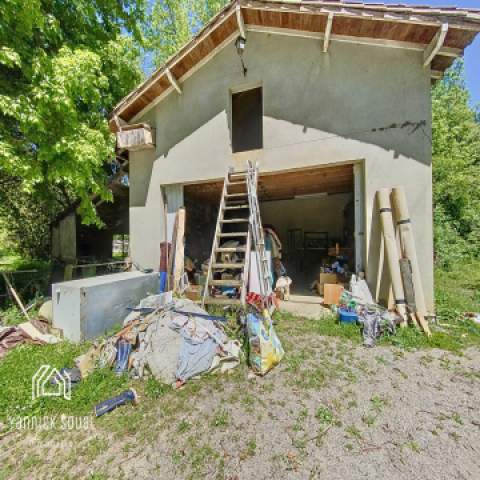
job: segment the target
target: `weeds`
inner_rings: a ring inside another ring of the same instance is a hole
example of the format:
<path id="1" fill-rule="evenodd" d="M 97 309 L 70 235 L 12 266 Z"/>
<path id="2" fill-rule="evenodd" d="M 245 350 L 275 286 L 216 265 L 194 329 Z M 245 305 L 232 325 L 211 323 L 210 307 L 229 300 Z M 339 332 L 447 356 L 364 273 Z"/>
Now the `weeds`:
<path id="1" fill-rule="evenodd" d="M 389 405 L 389 401 L 386 398 L 378 396 L 374 396 L 370 399 L 371 405 L 373 410 L 379 413 L 383 410 L 383 408 Z"/>
<path id="2" fill-rule="evenodd" d="M 335 419 L 335 418 L 332 412 L 328 407 L 324 406 L 319 406 L 315 414 L 315 418 L 316 418 L 322 423 L 326 425 L 330 425 L 334 423 Z"/>
<path id="3" fill-rule="evenodd" d="M 226 427 L 229 423 L 229 415 L 227 411 L 223 409 L 219 409 L 215 414 L 210 424 L 213 427 Z"/>

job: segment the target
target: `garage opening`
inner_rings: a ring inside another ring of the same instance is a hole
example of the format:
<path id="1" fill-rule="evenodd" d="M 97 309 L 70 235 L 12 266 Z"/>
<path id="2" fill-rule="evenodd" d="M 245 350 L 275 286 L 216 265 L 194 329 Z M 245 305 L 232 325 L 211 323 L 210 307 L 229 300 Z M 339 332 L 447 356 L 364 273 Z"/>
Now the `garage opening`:
<path id="1" fill-rule="evenodd" d="M 358 268 L 356 260 L 355 236 L 356 214 L 354 186 L 354 165 L 315 168 L 260 175 L 258 189 L 262 221 L 271 250 L 271 267 L 274 272 L 274 282 L 280 275 L 285 274 L 292 279 L 291 294 L 295 295 L 320 296 L 322 287 L 320 280 L 320 272 L 337 274 L 339 283 L 348 276 L 348 272 L 355 272 Z M 216 223 L 223 181 L 184 186 L 184 196 L 187 213 L 186 236 L 186 254 L 197 266 L 197 273 L 201 275 L 200 264 L 208 264 Z"/>

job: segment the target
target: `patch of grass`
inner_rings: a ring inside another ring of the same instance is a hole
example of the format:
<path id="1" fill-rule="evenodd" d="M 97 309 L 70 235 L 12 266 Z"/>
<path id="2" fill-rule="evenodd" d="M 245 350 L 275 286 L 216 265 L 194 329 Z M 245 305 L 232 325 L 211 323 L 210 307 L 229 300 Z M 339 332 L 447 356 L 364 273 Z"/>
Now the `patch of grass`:
<path id="1" fill-rule="evenodd" d="M 456 412 L 454 412 L 451 417 L 453 421 L 460 425 L 463 425 L 464 423 L 460 415 Z"/>
<path id="2" fill-rule="evenodd" d="M 26 321 L 25 317 L 19 308 L 13 305 L 5 309 L 0 312 L 0 319 L 1 323 L 5 326 L 12 326 L 17 325 Z"/>
<path id="3" fill-rule="evenodd" d="M 214 415 L 210 423 L 211 427 L 224 427 L 228 426 L 229 422 L 229 415 L 227 411 L 223 409 L 219 409 Z"/>
<path id="4" fill-rule="evenodd" d="M 82 448 L 81 455 L 88 463 L 94 460 L 102 453 L 108 448 L 108 443 L 106 439 L 96 437 L 90 441 Z"/>
<path id="5" fill-rule="evenodd" d="M 217 459 L 219 455 L 213 448 L 207 444 L 202 446 L 193 448 L 189 456 L 190 460 L 191 472 L 190 479 L 195 480 L 199 478 L 203 478 L 206 470 L 207 464 Z"/>
<path id="6" fill-rule="evenodd" d="M 380 356 L 376 356 L 375 359 L 379 364 L 388 365 L 388 361 L 381 355 Z"/>
<path id="7" fill-rule="evenodd" d="M 456 325 L 457 328 L 452 328 L 447 331 L 443 331 L 436 329 L 435 325 L 431 325 L 432 332 L 432 336 L 428 337 L 419 330 L 413 327 L 403 328 L 397 329 L 396 335 L 381 338 L 379 343 L 385 345 L 391 345 L 408 350 L 432 348 L 436 348 L 459 353 L 464 349 L 470 346 L 476 345 L 480 345 L 480 326 L 469 320 L 459 320 Z"/>
<path id="8" fill-rule="evenodd" d="M 370 400 L 371 405 L 373 410 L 379 413 L 383 410 L 383 408 L 389 405 L 389 402 L 387 398 L 376 395 L 377 396 L 373 396 Z"/>
<path id="9" fill-rule="evenodd" d="M 403 447 L 407 448 L 414 452 L 415 453 L 421 453 L 422 450 L 420 446 L 417 442 L 413 441 L 411 441 L 404 444 L 403 443 Z"/>
<path id="10" fill-rule="evenodd" d="M 181 434 L 182 433 L 184 433 L 190 430 L 192 425 L 191 424 L 191 423 L 184 419 L 182 419 L 178 425 L 177 428 L 177 432 Z"/>
<path id="11" fill-rule="evenodd" d="M 172 386 L 161 383 L 153 377 L 149 377 L 145 383 L 145 393 L 149 398 L 157 399 L 172 391 Z"/>
<path id="12" fill-rule="evenodd" d="M 452 326 L 444 325 L 438 328 L 431 324 L 432 335 L 429 339 L 419 330 L 412 327 L 397 329 L 396 335 L 383 337 L 379 340 L 379 344 L 392 345 L 404 350 L 437 348 L 449 351 L 458 352 L 469 346 L 480 345 L 480 326 L 469 320 L 463 318 L 464 312 L 471 311 L 480 312 L 480 260 L 466 264 L 457 264 L 453 270 L 448 271 L 437 268 L 435 272 L 436 289 L 435 293 L 437 317 L 441 324 L 448 323 Z M 318 319 L 309 319 L 295 316 L 285 312 L 276 312 L 274 317 L 277 322 L 277 332 L 289 344 L 288 336 L 313 335 L 320 335 L 347 339 L 357 344 L 362 342 L 360 326 L 352 324 L 340 324 L 334 314 L 327 313 Z M 301 361 L 299 356 L 291 362 Z M 379 363 L 383 363 L 382 358 L 378 358 Z M 294 348 L 295 344 L 289 345 Z"/>
<path id="13" fill-rule="evenodd" d="M 254 456 L 256 454 L 256 450 L 257 446 L 256 441 L 254 438 L 252 438 L 248 440 L 248 441 L 245 449 L 241 452 L 240 457 L 241 460 L 245 460 L 246 458 L 250 458 Z"/>
<path id="14" fill-rule="evenodd" d="M 362 422 L 366 424 L 366 425 L 370 427 L 374 425 L 376 420 L 376 417 L 373 415 L 368 414 L 364 414 L 362 417 Z"/>
<path id="15" fill-rule="evenodd" d="M 91 413 L 94 405 L 123 391 L 128 386 L 128 378 L 124 376 L 118 377 L 109 369 L 97 370 L 77 386 L 72 389 L 72 400 L 67 400 L 62 397 L 46 397 L 32 400 L 32 377 L 41 365 L 47 364 L 58 369 L 74 366 L 74 358 L 88 350 L 90 343 L 78 345 L 65 341 L 57 344 L 40 346 L 32 345 L 20 345 L 8 353 L 0 363 L 0 377 L 2 381 L 2 387 L 0 391 L 0 420 L 6 420 L 12 417 L 38 416 L 51 414 L 84 415 Z"/>
<path id="16" fill-rule="evenodd" d="M 315 414 L 315 418 L 321 422 L 322 424 L 329 425 L 333 424 L 335 420 L 335 417 L 332 411 L 327 407 L 322 405 L 323 406 L 318 407 Z"/>
<path id="17" fill-rule="evenodd" d="M 435 296 L 437 315 L 441 323 L 457 323 L 466 311 L 480 312 L 480 260 L 467 262 L 454 264 L 449 270 L 438 268 L 435 271 L 435 283 L 436 287 Z"/>
<path id="18" fill-rule="evenodd" d="M 359 429 L 354 425 L 349 425 L 345 430 L 346 432 L 350 437 L 359 441 L 363 439 L 363 436 Z"/>
<path id="19" fill-rule="evenodd" d="M 291 336 L 296 336 L 308 334 L 312 334 L 338 337 L 351 340 L 356 343 L 360 343 L 361 337 L 359 333 L 359 329 L 356 325 L 346 324 L 340 324 L 337 319 L 336 315 L 332 313 L 326 313 L 318 319 L 312 319 L 294 316 L 290 313 L 277 311 L 273 317 L 277 322 L 276 328 L 280 336 L 286 337 Z"/>
<path id="20" fill-rule="evenodd" d="M 25 259 L 16 255 L 0 256 L 0 271 L 17 272 L 25 270 L 35 270 L 35 272 L 23 273 L 18 273 L 10 277 L 13 285 L 23 302 L 27 304 L 36 297 L 45 295 L 48 291 L 49 282 L 52 268 L 52 263 L 42 260 L 37 260 Z M 5 293 L 5 286 L 2 278 L 0 281 L 0 294 Z M 0 311 L 0 317 L 2 316 Z"/>

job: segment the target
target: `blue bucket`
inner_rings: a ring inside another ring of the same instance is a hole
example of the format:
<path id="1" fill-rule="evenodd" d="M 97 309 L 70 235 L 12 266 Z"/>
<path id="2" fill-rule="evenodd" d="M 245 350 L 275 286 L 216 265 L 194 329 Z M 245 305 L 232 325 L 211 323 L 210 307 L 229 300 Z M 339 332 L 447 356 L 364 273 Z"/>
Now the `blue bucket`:
<path id="1" fill-rule="evenodd" d="M 343 308 L 339 308 L 338 313 L 339 315 L 339 319 L 341 323 L 354 323 L 358 320 L 358 316 L 356 313 L 349 310 Z"/>

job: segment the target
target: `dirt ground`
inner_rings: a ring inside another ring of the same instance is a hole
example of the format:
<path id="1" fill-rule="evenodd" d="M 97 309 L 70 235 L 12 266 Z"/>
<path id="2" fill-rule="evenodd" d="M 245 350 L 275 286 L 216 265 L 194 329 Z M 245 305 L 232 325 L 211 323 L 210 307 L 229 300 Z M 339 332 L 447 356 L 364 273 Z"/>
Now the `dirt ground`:
<path id="1" fill-rule="evenodd" d="M 346 339 L 313 335 L 307 328 L 298 329 L 284 326 L 280 329 L 287 353 L 284 362 L 263 378 L 251 378 L 245 365 L 227 377 L 214 376 L 193 382 L 180 392 L 169 392 L 154 399 L 143 399 L 138 407 L 124 407 L 96 421 L 86 430 L 65 431 L 13 432 L 0 439 L 0 479 L 40 478 L 143 479 L 318 479 L 479 479 L 480 473 L 480 350 L 472 347 L 459 355 L 438 350 L 405 351 L 394 347 L 365 348 Z"/>

